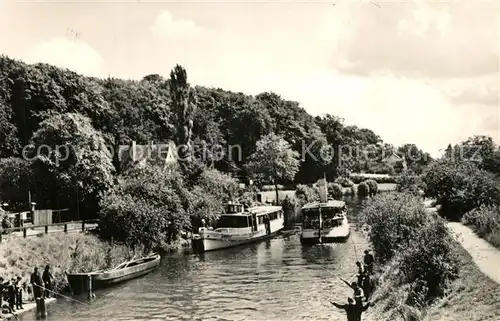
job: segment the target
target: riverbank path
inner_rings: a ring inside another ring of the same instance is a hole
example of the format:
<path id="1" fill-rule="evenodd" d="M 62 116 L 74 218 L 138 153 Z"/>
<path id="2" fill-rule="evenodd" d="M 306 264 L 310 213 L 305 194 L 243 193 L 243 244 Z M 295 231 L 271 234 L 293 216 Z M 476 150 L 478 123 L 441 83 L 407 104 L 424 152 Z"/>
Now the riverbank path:
<path id="1" fill-rule="evenodd" d="M 449 222 L 448 227 L 456 236 L 461 245 L 471 256 L 475 264 L 477 265 L 481 272 L 500 284 L 500 251 L 486 241 L 478 237 L 473 230 L 459 222 Z"/>

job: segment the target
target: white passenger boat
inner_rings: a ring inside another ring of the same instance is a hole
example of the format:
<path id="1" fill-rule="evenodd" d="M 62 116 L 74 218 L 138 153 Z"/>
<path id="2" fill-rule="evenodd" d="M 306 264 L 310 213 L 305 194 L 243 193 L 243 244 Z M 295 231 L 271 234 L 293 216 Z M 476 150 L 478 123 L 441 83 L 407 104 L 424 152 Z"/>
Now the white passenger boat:
<path id="1" fill-rule="evenodd" d="M 284 215 L 281 206 L 261 206 L 250 208 L 245 212 L 242 204 L 229 203 L 225 205 L 225 212 L 220 215 L 216 223 L 214 228 L 201 227 L 198 234 L 194 236 L 193 243 L 194 250 L 197 252 L 203 252 L 217 250 L 227 248 L 258 241 L 271 237 L 284 228 Z"/>
<path id="2" fill-rule="evenodd" d="M 316 202 L 309 203 L 303 206 L 301 210 L 302 220 L 302 226 L 300 239 L 302 244 L 332 243 L 333 242 L 344 241 L 350 236 L 350 229 L 347 217 L 347 207 L 345 202 L 328 198 L 326 177 L 319 180 L 317 184 L 319 188 L 320 200 Z"/>
<path id="3" fill-rule="evenodd" d="M 320 201 L 304 205 L 301 210 L 302 218 L 302 227 L 300 240 L 302 244 L 307 244 L 328 243 L 345 241 L 350 236 L 350 229 L 347 217 L 347 208 L 345 202 L 336 200 L 327 200 L 327 202 L 322 202 Z"/>

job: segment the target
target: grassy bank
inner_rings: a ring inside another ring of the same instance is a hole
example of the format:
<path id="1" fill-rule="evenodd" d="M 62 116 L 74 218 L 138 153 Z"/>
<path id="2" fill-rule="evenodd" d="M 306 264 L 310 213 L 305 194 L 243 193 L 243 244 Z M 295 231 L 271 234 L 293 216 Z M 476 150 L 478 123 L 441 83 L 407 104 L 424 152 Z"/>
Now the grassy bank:
<path id="1" fill-rule="evenodd" d="M 478 321 L 493 321 L 500 320 L 500 289 L 500 285 L 483 274 L 474 263 L 471 257 L 457 242 L 453 244 L 459 256 L 460 272 L 460 278 L 451 283 L 449 287 L 449 294 L 438 301 L 428 309 L 425 321 L 453 321 L 457 320 Z"/>
<path id="2" fill-rule="evenodd" d="M 127 247 L 102 241 L 94 235 L 77 233 L 69 234 L 57 233 L 27 238 L 10 236 L 1 243 L 0 250 L 0 272 L 3 277 L 9 279 L 16 276 L 21 276 L 24 282 L 28 282 L 35 265 L 42 272 L 46 264 L 50 264 L 55 281 L 54 289 L 59 292 L 65 289 L 67 284 L 64 272 L 86 272 L 113 267 L 126 260 L 130 259 L 135 255 L 142 255 L 142 249 L 134 250 Z"/>
<path id="3" fill-rule="evenodd" d="M 482 206 L 478 208 L 466 213 L 462 219 L 462 222 L 472 228 L 477 235 L 485 240 L 494 246 L 500 249 L 500 207 L 496 206 Z"/>
<path id="4" fill-rule="evenodd" d="M 408 321 L 412 320 L 439 321 L 464 320 L 498 320 L 500 316 L 500 303 L 497 299 L 500 294 L 500 286 L 481 273 L 469 255 L 450 234 L 446 228 L 445 221 L 436 214 L 427 211 L 419 199 L 413 196 L 397 193 L 380 195 L 370 201 L 364 212 L 367 223 L 367 234 L 376 253 L 379 266 L 376 272 L 377 288 L 372 299 L 375 304 L 372 315 L 377 315 L 376 320 L 395 320 Z"/>

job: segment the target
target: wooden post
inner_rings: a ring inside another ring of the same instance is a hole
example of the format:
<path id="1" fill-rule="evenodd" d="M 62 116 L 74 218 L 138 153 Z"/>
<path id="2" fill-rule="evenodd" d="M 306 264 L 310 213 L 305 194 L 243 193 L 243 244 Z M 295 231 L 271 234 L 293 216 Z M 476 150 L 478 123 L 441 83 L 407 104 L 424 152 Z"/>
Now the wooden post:
<path id="1" fill-rule="evenodd" d="M 0 244 L 2 241 L 2 237 L 3 231 L 0 231 Z"/>
<path id="2" fill-rule="evenodd" d="M 26 238 L 27 236 L 27 228 L 25 228 L 27 227 L 23 228 L 23 237 Z"/>
<path id="3" fill-rule="evenodd" d="M 68 232 L 68 228 L 67 224 L 64 224 L 64 232 L 67 233 Z"/>
<path id="4" fill-rule="evenodd" d="M 48 225 L 46 225 L 44 226 L 45 232 L 46 235 L 48 232 Z"/>
<path id="5" fill-rule="evenodd" d="M 82 221 L 82 232 L 85 232 L 85 221 Z"/>
<path id="6" fill-rule="evenodd" d="M 91 300 L 95 297 L 94 296 L 92 290 L 92 277 L 89 273 L 88 275 L 87 282 L 89 283 L 87 284 L 88 290 L 88 299 Z"/>

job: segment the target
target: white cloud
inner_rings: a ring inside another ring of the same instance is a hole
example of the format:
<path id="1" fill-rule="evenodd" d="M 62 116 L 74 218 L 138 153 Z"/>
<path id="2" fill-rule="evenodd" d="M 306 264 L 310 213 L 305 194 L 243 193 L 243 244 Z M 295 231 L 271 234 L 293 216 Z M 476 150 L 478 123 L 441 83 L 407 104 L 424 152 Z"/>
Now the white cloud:
<path id="1" fill-rule="evenodd" d="M 388 70 L 403 75 L 437 77 L 468 77 L 494 73 L 498 73 L 499 35 L 498 2 L 470 2 L 422 3 L 383 3 L 378 10 L 365 6 L 351 11 L 351 24 L 346 26 L 351 36 L 343 43 L 342 58 L 336 61 L 335 66 L 342 68 L 345 72 L 368 76 L 372 71 Z"/>
<path id="2" fill-rule="evenodd" d="M 150 26 L 150 30 L 155 34 L 160 36 L 179 37 L 197 36 L 203 33 L 204 29 L 196 25 L 193 21 L 180 19 L 175 19 L 169 11 L 165 10 L 158 15 L 154 23 Z"/>
<path id="3" fill-rule="evenodd" d="M 99 53 L 87 43 L 77 39 L 70 39 L 61 37 L 37 43 L 26 53 L 19 58 L 28 63 L 37 63 L 41 62 L 55 65 L 56 66 L 70 69 L 76 72 L 89 76 L 103 77 L 107 75 L 103 60 Z"/>

